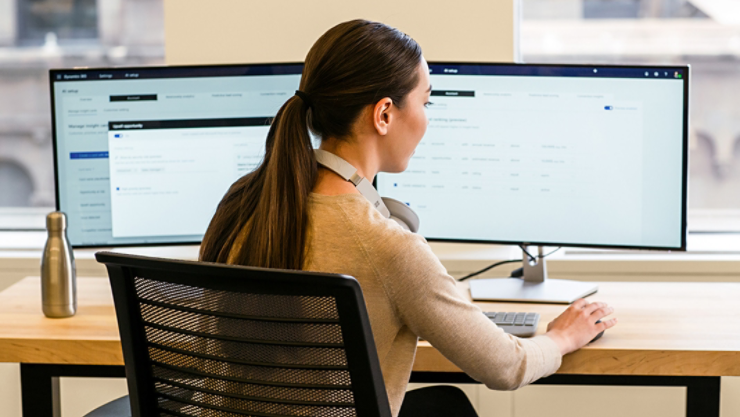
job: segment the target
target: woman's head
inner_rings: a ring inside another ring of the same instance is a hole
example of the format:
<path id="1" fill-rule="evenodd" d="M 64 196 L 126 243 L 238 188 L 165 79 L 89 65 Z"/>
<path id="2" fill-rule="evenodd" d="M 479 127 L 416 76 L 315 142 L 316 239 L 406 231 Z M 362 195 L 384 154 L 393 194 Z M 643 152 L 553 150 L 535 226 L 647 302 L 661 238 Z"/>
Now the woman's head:
<path id="1" fill-rule="evenodd" d="M 310 113 L 309 126 L 319 137 L 345 140 L 354 134 L 352 130 L 359 117 L 367 112 L 374 113 L 375 107 L 387 111 L 389 106 L 404 110 L 409 95 L 420 83 L 422 75 L 428 78 L 428 72 L 418 44 L 404 33 L 380 23 L 358 20 L 353 20 L 336 26 L 325 33 L 312 47 L 306 58 L 300 89 L 308 95 L 312 104 Z"/>
<path id="2" fill-rule="evenodd" d="M 306 231 L 308 224 L 308 198 L 316 180 L 317 166 L 308 129 L 323 139 L 347 140 L 351 137 L 360 117 L 370 115 L 373 125 L 385 141 L 380 156 L 384 161 L 383 170 L 402 171 L 426 128 L 426 119 L 422 112 L 427 95 L 418 93 L 418 89 L 427 90 L 428 72 L 418 44 L 404 33 L 383 24 L 356 19 L 333 27 L 318 39 L 307 55 L 300 85 L 307 100 L 294 96 L 287 100 L 274 119 L 267 137 L 265 158 L 259 167 L 236 182 L 221 202 L 204 238 L 201 250 L 201 260 L 278 268 L 301 269 L 305 258 Z M 414 100 L 414 107 L 406 108 L 410 100 Z"/>

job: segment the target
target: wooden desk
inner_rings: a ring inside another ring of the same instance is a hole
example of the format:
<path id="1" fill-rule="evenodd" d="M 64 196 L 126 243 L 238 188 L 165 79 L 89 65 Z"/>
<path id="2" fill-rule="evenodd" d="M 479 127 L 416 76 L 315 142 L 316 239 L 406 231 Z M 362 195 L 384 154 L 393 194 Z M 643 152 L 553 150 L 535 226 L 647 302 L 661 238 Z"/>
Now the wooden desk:
<path id="1" fill-rule="evenodd" d="M 539 382 L 548 384 L 648 385 L 687 386 L 687 416 L 719 416 L 719 376 L 740 376 L 740 283 L 610 283 L 599 283 L 600 291 L 589 299 L 605 301 L 615 307 L 620 323 L 597 342 L 565 357 L 559 373 Z M 24 415 L 41 416 L 51 414 L 58 391 L 58 376 L 123 376 L 121 348 L 108 280 L 104 278 L 78 278 L 78 314 L 69 319 L 47 319 L 41 311 L 39 278 L 28 277 L 0 293 L 0 362 L 21 362 Z M 415 382 L 474 382 L 426 342 L 420 342 L 411 379 Z M 480 302 L 481 309 L 491 311 L 535 311 L 542 315 L 538 332 L 543 334 L 547 323 L 566 307 L 559 305 L 515 304 Z"/>

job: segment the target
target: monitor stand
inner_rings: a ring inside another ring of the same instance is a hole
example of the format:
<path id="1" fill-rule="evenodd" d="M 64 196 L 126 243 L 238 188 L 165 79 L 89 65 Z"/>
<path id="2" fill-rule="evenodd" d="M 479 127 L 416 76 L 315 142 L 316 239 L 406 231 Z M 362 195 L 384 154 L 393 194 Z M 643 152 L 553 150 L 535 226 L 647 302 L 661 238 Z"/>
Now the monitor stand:
<path id="1" fill-rule="evenodd" d="M 598 286 L 592 283 L 567 280 L 547 279 L 546 260 L 542 256 L 543 248 L 539 246 L 538 251 L 539 256 L 532 261 L 528 254 L 523 251 L 523 278 L 479 279 L 470 281 L 470 290 L 473 300 L 480 301 L 500 301 L 569 304 L 579 299 L 597 292 Z"/>

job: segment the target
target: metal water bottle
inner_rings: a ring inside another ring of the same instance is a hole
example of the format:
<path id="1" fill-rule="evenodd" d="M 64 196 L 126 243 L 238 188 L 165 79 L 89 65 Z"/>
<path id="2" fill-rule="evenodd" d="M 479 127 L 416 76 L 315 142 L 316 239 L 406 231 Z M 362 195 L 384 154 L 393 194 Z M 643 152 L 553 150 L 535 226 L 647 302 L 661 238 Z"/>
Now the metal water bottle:
<path id="1" fill-rule="evenodd" d="M 76 272 L 73 253 L 66 235 L 66 215 L 62 212 L 50 212 L 46 218 L 46 224 L 48 235 L 42 256 L 41 265 L 42 308 L 45 315 L 51 318 L 61 318 L 73 316 L 76 312 L 77 307 L 76 286 Z"/>

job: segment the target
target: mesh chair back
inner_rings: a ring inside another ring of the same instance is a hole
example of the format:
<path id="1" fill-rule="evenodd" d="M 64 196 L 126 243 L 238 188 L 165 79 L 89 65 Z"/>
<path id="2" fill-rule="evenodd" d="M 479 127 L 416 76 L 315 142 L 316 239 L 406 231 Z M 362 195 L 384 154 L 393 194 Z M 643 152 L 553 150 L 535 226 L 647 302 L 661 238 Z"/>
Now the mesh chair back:
<path id="1" fill-rule="evenodd" d="M 361 290 L 356 280 L 347 276 L 168 260 L 101 252 L 95 258 L 108 267 L 120 330 L 133 416 L 235 416 L 390 417 L 390 410 Z"/>

